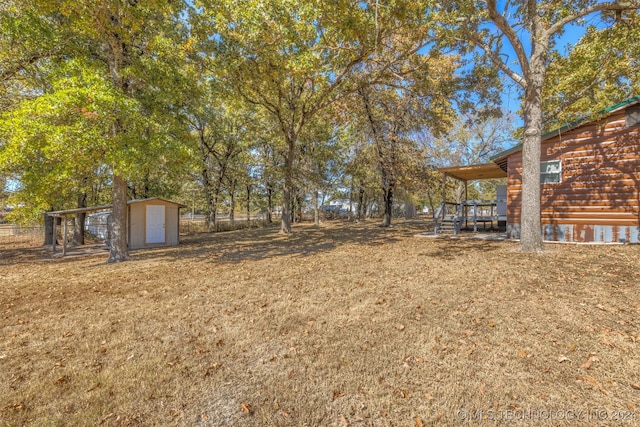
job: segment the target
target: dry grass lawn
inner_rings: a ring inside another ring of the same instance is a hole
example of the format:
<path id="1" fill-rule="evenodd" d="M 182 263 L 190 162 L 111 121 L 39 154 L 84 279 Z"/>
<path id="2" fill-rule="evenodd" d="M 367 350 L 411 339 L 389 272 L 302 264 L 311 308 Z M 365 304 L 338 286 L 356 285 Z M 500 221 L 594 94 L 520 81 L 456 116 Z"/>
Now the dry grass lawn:
<path id="1" fill-rule="evenodd" d="M 278 235 L 273 228 L 188 237 L 180 247 L 133 252 L 131 262 L 105 265 L 106 253 L 54 260 L 44 249 L 0 246 L 0 425 L 106 425 L 293 426 L 640 425 L 640 247 L 549 245 L 549 251 L 539 255 L 520 254 L 515 243 L 418 238 L 413 235 L 425 229 L 425 223 L 403 222 L 388 230 L 369 223 L 295 227 L 293 236 Z"/>

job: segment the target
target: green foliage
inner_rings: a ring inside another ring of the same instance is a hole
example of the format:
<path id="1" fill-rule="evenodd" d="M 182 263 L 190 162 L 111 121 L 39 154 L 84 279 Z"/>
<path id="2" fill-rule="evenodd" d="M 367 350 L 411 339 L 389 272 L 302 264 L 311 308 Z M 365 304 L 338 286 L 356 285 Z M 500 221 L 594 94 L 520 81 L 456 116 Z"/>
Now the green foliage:
<path id="1" fill-rule="evenodd" d="M 0 8 L 0 111 L 12 108 L 22 99 L 33 95 L 33 93 L 45 89 L 48 83 L 40 68 L 62 52 L 70 43 L 73 38 L 67 37 L 61 16 L 57 15 L 44 15 L 38 10 L 37 1 L 21 0 L 6 0 Z"/>
<path id="2" fill-rule="evenodd" d="M 640 17 L 636 12 L 610 18 L 614 25 L 600 29 L 593 26 L 588 27 L 585 34 L 566 56 L 555 53 L 548 68 L 543 107 L 545 112 L 545 129 L 551 130 L 598 112 L 640 93 Z"/>
<path id="3" fill-rule="evenodd" d="M 130 190 L 148 196 L 165 196 L 176 192 L 185 173 L 184 166 L 190 154 L 188 147 L 180 142 L 187 134 L 179 113 L 187 95 L 189 84 L 182 67 L 187 48 L 182 45 L 187 30 L 179 24 L 180 4 L 161 1 L 131 2 L 53 2 L 35 0 L 3 11 L 1 26 L 11 31 L 3 34 L 0 43 L 16 47 L 20 51 L 11 63 L 5 56 L 0 56 L 6 96 L 11 89 L 22 96 L 12 98 L 16 103 L 2 115 L 0 126 L 0 170 L 20 183 L 19 190 L 11 197 L 19 208 L 15 214 L 25 219 L 39 216 L 38 210 L 74 207 L 79 194 L 103 188 L 113 172 L 131 181 Z M 101 199 L 95 193 L 90 199 Z"/>

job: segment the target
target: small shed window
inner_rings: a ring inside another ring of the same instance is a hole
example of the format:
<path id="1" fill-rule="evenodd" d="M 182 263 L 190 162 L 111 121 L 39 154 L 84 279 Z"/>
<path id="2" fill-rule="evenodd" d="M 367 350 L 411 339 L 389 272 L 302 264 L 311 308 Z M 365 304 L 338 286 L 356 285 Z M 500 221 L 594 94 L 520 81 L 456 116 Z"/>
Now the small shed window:
<path id="1" fill-rule="evenodd" d="M 562 170 L 561 167 L 561 160 L 556 160 L 552 161 L 541 162 L 540 170 L 541 174 L 541 184 L 550 183 L 560 183 L 561 181 Z"/>
<path id="2" fill-rule="evenodd" d="M 640 124 L 640 105 L 636 105 L 631 107 L 626 110 L 626 127 L 630 127 L 635 126 Z"/>

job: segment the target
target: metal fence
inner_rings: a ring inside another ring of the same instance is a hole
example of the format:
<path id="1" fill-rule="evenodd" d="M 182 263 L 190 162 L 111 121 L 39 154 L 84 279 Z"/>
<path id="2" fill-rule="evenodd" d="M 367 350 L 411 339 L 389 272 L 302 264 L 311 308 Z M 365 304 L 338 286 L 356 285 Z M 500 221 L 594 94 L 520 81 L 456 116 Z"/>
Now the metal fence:
<path id="1" fill-rule="evenodd" d="M 238 215 L 234 222 L 229 221 L 228 217 L 223 216 L 217 220 L 217 231 L 219 232 L 244 229 L 249 228 L 258 228 L 267 226 L 266 220 L 263 215 L 252 215 L 250 223 L 246 221 L 246 215 Z M 209 229 L 204 218 L 194 218 L 182 217 L 180 220 L 180 234 L 187 234 L 206 233 L 214 231 Z"/>
<path id="2" fill-rule="evenodd" d="M 0 224 L 0 243 L 14 243 L 40 245 L 44 240 L 44 226 L 23 226 L 15 224 Z"/>
<path id="3" fill-rule="evenodd" d="M 0 224 L 0 244 L 42 245 L 45 232 L 44 226 L 23 226 L 15 224 Z M 218 222 L 218 231 L 227 231 L 247 228 L 262 227 L 266 226 L 266 221 L 261 218 L 256 218 L 251 220 L 251 224 L 247 224 L 246 219 L 236 220 L 233 224 L 224 219 Z M 187 234 L 205 233 L 210 232 L 204 219 L 180 219 L 180 233 Z M 107 224 L 95 223 L 88 221 L 85 230 L 85 239 L 94 240 L 105 240 L 107 233 Z M 73 235 L 73 225 L 68 229 L 67 238 L 71 239 Z M 58 227 L 58 233 L 60 238 L 62 232 L 61 227 Z"/>

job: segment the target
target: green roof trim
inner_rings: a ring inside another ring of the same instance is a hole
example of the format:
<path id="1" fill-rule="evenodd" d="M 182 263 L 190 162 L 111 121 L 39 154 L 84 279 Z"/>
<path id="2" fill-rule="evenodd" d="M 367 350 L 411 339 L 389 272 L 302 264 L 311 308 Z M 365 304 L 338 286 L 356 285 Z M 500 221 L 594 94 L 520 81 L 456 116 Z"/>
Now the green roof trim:
<path id="1" fill-rule="evenodd" d="M 580 125 L 588 123 L 588 118 L 585 117 L 570 123 L 546 133 L 541 136 L 542 141 L 566 132 L 579 126 Z M 633 104 L 640 102 L 640 96 L 636 96 L 604 109 L 598 112 L 597 115 L 603 116 L 614 112 L 620 109 L 625 108 Z M 523 143 L 520 143 L 511 148 L 503 151 L 491 157 L 490 160 L 494 161 L 509 155 L 522 149 Z"/>
<path id="2" fill-rule="evenodd" d="M 520 143 L 509 149 L 503 151 L 491 157 L 490 156 L 490 160 L 495 162 L 495 160 L 499 159 L 513 153 L 521 150 L 523 146 L 523 143 Z"/>

